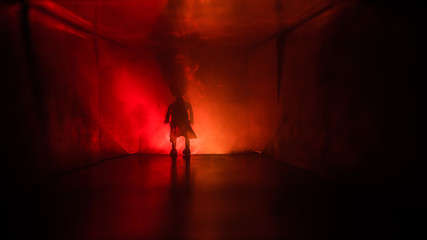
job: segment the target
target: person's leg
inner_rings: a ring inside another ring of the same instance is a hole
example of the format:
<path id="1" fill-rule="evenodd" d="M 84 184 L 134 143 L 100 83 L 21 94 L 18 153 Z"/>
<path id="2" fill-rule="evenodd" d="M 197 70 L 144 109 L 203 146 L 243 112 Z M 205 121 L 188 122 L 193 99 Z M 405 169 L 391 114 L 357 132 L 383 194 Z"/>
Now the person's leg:
<path id="1" fill-rule="evenodd" d="M 172 149 L 172 150 L 176 150 L 176 140 L 177 142 L 176 137 L 171 137 Z"/>
<path id="2" fill-rule="evenodd" d="M 186 137 L 185 139 L 186 143 L 185 141 L 185 147 L 188 149 L 190 149 L 190 139 Z"/>
<path id="3" fill-rule="evenodd" d="M 183 154 L 187 154 L 186 155 L 191 153 L 190 150 L 190 139 L 187 137 L 185 137 L 185 148 L 183 152 Z"/>
<path id="4" fill-rule="evenodd" d="M 173 128 L 171 125 L 170 140 L 171 144 L 172 142 L 172 148 L 170 152 L 170 155 L 177 155 L 176 144 L 176 138 L 173 132 Z"/>
<path id="5" fill-rule="evenodd" d="M 170 155 L 174 155 L 175 156 L 177 155 L 176 144 L 176 137 L 171 136 L 172 150 L 171 148 Z"/>

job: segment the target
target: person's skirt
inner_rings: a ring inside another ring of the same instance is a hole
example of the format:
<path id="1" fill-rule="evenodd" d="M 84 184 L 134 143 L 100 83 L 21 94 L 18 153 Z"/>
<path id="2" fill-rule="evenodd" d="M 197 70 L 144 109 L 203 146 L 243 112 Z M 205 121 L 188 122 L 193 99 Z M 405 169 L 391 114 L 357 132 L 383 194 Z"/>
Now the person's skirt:
<path id="1" fill-rule="evenodd" d="M 175 124 L 171 124 L 170 127 L 171 127 L 170 134 L 170 140 L 172 143 L 172 139 L 175 138 L 182 136 L 183 136 L 189 139 L 193 138 L 197 138 L 195 133 L 190 124 L 189 123 L 187 124 L 179 124 L 181 125 Z"/>

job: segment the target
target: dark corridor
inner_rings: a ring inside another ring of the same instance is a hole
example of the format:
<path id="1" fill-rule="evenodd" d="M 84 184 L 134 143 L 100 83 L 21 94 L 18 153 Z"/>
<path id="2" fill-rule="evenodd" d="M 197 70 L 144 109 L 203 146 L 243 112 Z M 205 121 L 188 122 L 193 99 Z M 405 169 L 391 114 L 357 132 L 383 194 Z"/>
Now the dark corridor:
<path id="1" fill-rule="evenodd" d="M 172 162 L 169 156 L 159 155 L 134 155 L 110 160 L 89 168 L 83 169 L 60 178 L 52 180 L 18 198 L 19 208 L 12 210 L 15 217 L 9 220 L 9 224 L 15 227 L 15 237 L 30 238 L 36 236 L 41 239 L 346 239 L 372 237 L 392 237 L 399 233 L 400 216 L 401 212 L 388 212 L 392 209 L 399 210 L 391 205 L 392 201 L 379 202 L 363 205 L 355 198 L 360 197 L 305 172 L 257 154 L 239 154 L 237 155 L 195 155 L 188 159 L 179 157 Z M 29 231 L 27 237 L 21 231 L 22 227 Z M 28 210 L 31 218 L 20 218 L 28 215 Z M 371 202 L 376 199 L 363 199 Z"/>
<path id="2" fill-rule="evenodd" d="M 8 0 L 0 2 L 0 71 L 2 106 L 1 213 L 5 221 L 1 235 L 3 239 L 314 239 L 421 238 L 425 233 L 426 136 L 425 13 L 418 1 L 351 0 Z M 170 158 L 170 129 L 164 115 L 173 99 L 183 97 L 192 107 L 191 120 L 181 129 L 191 129 L 196 136 L 186 143 L 181 136 L 176 142 L 177 158 Z M 184 145 L 191 146 L 191 156 L 182 156 Z"/>

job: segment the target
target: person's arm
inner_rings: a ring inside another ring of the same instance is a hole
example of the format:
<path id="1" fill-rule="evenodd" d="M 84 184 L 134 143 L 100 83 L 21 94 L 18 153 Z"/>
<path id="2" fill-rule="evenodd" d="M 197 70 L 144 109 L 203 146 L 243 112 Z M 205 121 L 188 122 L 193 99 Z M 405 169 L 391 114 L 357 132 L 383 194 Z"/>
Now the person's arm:
<path id="1" fill-rule="evenodd" d="M 168 107 L 168 108 L 164 122 L 165 124 L 170 123 L 170 118 L 171 106 Z"/>
<path id="2" fill-rule="evenodd" d="M 194 119 L 193 110 L 191 104 L 188 104 L 189 113 L 190 117 L 190 124 L 193 125 L 194 123 Z"/>

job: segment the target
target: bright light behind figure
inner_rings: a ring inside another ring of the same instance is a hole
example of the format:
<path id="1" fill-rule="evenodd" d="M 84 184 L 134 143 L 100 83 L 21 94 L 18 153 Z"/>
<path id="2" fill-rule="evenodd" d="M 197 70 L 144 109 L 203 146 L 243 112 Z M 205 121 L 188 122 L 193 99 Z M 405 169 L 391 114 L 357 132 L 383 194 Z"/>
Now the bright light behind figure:
<path id="1" fill-rule="evenodd" d="M 34 33 L 34 48 L 40 60 L 40 68 L 60 87 L 67 87 L 62 101 L 70 101 L 70 113 L 57 113 L 53 100 L 51 111 L 55 113 L 51 125 L 51 138 L 56 139 L 72 134 L 75 147 L 84 148 L 95 153 L 99 147 L 111 156 L 124 153 L 144 153 L 148 154 L 169 153 L 171 146 L 169 139 L 169 126 L 163 123 L 168 105 L 174 101 L 174 96 L 184 94 L 184 99 L 192 104 L 194 111 L 196 139 L 191 139 L 191 152 L 203 154 L 229 153 L 263 149 L 267 141 L 274 133 L 277 119 L 274 115 L 276 105 L 275 72 L 275 43 L 265 44 L 262 49 L 250 49 L 251 44 L 270 35 L 264 31 L 276 31 L 274 9 L 256 1 L 244 2 L 244 7 L 234 0 L 220 5 L 207 1 L 165 1 L 85 1 L 79 2 L 31 1 L 30 16 Z M 63 155 L 66 148 L 73 149 L 68 143 L 52 140 L 52 148 Z M 249 20 L 244 17 L 256 9 L 263 9 L 255 19 Z M 86 128 L 90 128 L 92 136 L 83 142 L 77 136 L 88 134 Z M 184 140 L 181 136 L 176 145 L 180 152 L 184 147 Z M 68 87 L 68 82 L 78 82 L 73 90 Z M 81 120 L 83 115 L 91 118 L 91 122 Z M 52 51 L 53 44 L 58 44 L 56 50 Z M 250 24 L 261 20 L 261 24 Z M 79 100 L 84 106 L 76 105 Z M 95 30 L 98 37 L 92 35 Z"/>

